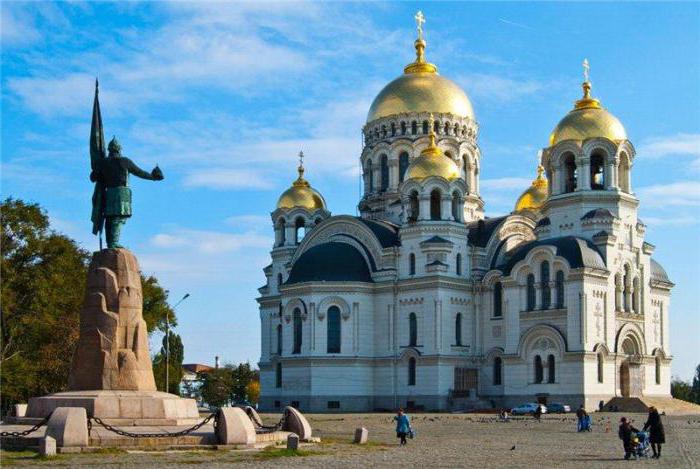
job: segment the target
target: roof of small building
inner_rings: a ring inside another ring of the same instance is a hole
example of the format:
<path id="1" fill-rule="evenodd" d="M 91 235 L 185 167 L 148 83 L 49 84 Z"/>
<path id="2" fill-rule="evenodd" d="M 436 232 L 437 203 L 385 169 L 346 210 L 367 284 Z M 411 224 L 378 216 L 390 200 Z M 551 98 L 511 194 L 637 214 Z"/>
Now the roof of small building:
<path id="1" fill-rule="evenodd" d="M 370 271 L 363 255 L 354 247 L 346 243 L 334 242 L 328 242 L 313 247 L 302 254 L 293 265 L 289 276 L 285 284 L 292 284 L 313 281 L 342 281 L 373 282 Z"/>
<path id="2" fill-rule="evenodd" d="M 581 219 L 582 220 L 590 219 L 595 218 L 614 218 L 614 216 L 609 210 L 601 208 L 597 208 L 586 213 Z"/>
<path id="3" fill-rule="evenodd" d="M 181 367 L 187 371 L 194 373 L 200 373 L 210 371 L 214 369 L 215 368 L 208 365 L 195 363 L 196 364 L 183 364 Z"/>
<path id="4" fill-rule="evenodd" d="M 421 242 L 420 244 L 438 244 L 443 243 L 451 245 L 455 244 L 454 243 L 446 239 L 436 235 L 437 236 L 433 236 L 430 238 Z"/>
<path id="5" fill-rule="evenodd" d="M 553 238 L 525 243 L 515 248 L 506 263 L 498 268 L 506 275 L 509 275 L 514 265 L 524 259 L 531 250 L 541 246 L 552 246 L 556 248 L 555 254 L 566 259 L 571 268 L 589 267 L 602 269 L 606 269 L 605 263 L 601 255 L 596 246 L 589 241 L 584 239 L 571 236 Z"/>
<path id="6" fill-rule="evenodd" d="M 502 217 L 487 218 L 472 222 L 466 224 L 469 229 L 468 238 L 468 244 L 473 246 L 484 247 L 487 245 L 489 240 L 496 229 L 499 225 L 507 216 L 500 216 Z"/>

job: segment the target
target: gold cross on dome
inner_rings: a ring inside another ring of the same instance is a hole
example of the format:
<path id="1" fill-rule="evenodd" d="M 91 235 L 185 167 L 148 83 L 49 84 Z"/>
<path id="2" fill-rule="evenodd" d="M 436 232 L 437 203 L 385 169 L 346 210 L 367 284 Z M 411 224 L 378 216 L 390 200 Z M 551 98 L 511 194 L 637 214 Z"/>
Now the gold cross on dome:
<path id="1" fill-rule="evenodd" d="M 590 66 L 588 61 L 587 58 L 585 58 L 582 65 L 583 65 L 584 71 L 584 80 L 585 82 L 589 82 L 589 74 Z"/>
<path id="2" fill-rule="evenodd" d="M 303 151 L 300 151 L 299 154 L 299 165 L 302 166 L 303 166 L 303 161 L 304 155 Z"/>
<path id="3" fill-rule="evenodd" d="M 425 22 L 425 17 L 422 12 L 423 11 L 418 11 L 414 18 L 415 18 L 417 26 L 418 37 L 419 41 L 423 39 L 423 25 Z"/>

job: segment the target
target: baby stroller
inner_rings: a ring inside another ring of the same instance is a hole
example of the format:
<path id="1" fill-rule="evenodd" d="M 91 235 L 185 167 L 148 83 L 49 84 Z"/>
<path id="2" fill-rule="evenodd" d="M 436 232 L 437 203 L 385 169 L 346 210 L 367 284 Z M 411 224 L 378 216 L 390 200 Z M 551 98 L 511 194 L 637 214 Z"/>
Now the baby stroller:
<path id="1" fill-rule="evenodd" d="M 641 458 L 649 458 L 650 447 L 649 434 L 650 433 L 642 431 L 643 432 L 637 432 L 635 436 L 632 437 L 633 451 L 634 456 L 638 459 Z"/>
<path id="2" fill-rule="evenodd" d="M 587 431 L 590 432 L 592 431 L 591 417 L 589 415 L 585 415 L 581 420 L 580 425 L 579 432 Z"/>

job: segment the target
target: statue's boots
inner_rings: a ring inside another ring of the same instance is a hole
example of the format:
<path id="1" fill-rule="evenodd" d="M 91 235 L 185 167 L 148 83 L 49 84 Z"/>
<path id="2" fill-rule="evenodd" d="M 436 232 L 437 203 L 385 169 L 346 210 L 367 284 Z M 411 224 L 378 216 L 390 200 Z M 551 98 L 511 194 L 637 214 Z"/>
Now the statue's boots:
<path id="1" fill-rule="evenodd" d="M 109 217 L 106 221 L 106 234 L 107 244 L 108 248 L 113 249 L 123 248 L 119 243 L 120 236 L 122 224 L 124 224 L 126 220 L 124 217 Z"/>

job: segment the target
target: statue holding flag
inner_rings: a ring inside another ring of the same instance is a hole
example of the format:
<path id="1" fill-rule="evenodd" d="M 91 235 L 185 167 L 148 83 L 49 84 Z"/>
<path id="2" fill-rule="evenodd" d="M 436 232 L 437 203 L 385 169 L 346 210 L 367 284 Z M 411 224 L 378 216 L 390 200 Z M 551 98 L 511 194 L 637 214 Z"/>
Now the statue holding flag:
<path id="1" fill-rule="evenodd" d="M 131 190 L 128 186 L 128 177 L 130 173 L 140 178 L 152 180 L 161 180 L 165 177 L 157 165 L 150 173 L 141 169 L 128 158 L 122 156 L 120 143 L 114 137 L 110 142 L 105 154 L 104 135 L 98 96 L 98 84 L 96 80 L 90 141 L 91 171 L 90 178 L 95 184 L 92 200 L 92 210 L 93 234 L 101 234 L 104 227 L 106 233 L 107 247 L 111 249 L 120 248 L 119 242 L 121 227 L 132 214 L 131 207 Z"/>

